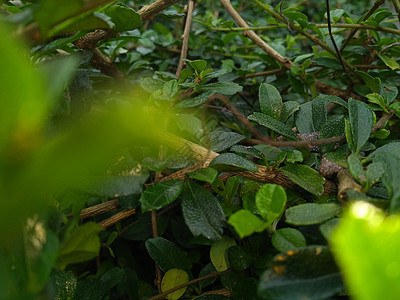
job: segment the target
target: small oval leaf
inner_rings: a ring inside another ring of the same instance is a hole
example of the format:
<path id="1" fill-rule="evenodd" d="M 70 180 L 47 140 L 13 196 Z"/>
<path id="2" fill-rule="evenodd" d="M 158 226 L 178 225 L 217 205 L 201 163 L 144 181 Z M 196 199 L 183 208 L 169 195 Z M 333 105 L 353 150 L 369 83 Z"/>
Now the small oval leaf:
<path id="1" fill-rule="evenodd" d="M 287 223 L 295 225 L 305 225 L 318 224 L 323 222 L 333 217 L 339 213 L 341 209 L 339 205 L 333 204 L 325 204 L 307 203 L 296 206 L 287 209 L 285 214 Z"/>
<path id="2" fill-rule="evenodd" d="M 296 229 L 292 228 L 281 228 L 283 229 L 278 229 L 273 235 L 271 239 L 272 244 L 278 251 L 283 252 L 284 252 L 295 249 L 295 248 L 302 247 L 306 246 L 306 240 L 302 233 Z"/>
<path id="3" fill-rule="evenodd" d="M 187 283 L 189 280 L 189 276 L 184 270 L 178 269 L 169 269 L 164 275 L 161 284 L 161 291 L 164 292 L 181 285 Z M 180 298 L 185 292 L 187 287 L 182 287 L 182 288 L 175 291 L 167 295 L 167 299 L 172 300 L 176 300 Z"/>
<path id="4" fill-rule="evenodd" d="M 223 236 L 222 239 L 217 241 L 212 244 L 210 251 L 210 258 L 213 265 L 215 269 L 219 272 L 225 271 L 229 268 L 228 263 L 226 257 L 226 251 L 228 248 L 236 245 L 236 243 L 234 239 L 227 236 Z"/>
<path id="5" fill-rule="evenodd" d="M 244 169 L 250 171 L 257 171 L 258 169 L 257 165 L 254 163 L 244 158 L 243 157 L 233 153 L 223 153 L 219 155 L 210 163 L 210 165 L 218 170 L 225 170 L 229 169 L 234 168 Z"/>

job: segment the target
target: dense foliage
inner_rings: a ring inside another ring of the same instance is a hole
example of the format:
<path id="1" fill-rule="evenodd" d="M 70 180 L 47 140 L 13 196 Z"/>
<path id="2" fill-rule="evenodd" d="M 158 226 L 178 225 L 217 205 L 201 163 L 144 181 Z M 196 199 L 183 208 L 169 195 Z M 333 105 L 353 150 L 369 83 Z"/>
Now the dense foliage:
<path id="1" fill-rule="evenodd" d="M 334 297 L 361 299 L 400 299 L 400 216 L 400 149 L 399 128 L 400 106 L 398 100 L 400 41 L 400 5 L 398 0 L 355 1 L 191 0 L 185 1 L 33 0 L 11 1 L 1 0 L 0 95 L 0 226 L 0 299 L 327 299 Z"/>

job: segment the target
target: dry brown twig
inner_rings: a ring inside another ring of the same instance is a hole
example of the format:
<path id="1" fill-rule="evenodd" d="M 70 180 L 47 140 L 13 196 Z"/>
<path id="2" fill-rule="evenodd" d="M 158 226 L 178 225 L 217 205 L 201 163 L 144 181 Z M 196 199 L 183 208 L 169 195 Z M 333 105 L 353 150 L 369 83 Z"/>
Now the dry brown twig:
<path id="1" fill-rule="evenodd" d="M 196 0 L 188 0 L 188 7 L 185 25 L 184 32 L 182 38 L 182 43 L 181 54 L 179 62 L 176 73 L 176 78 L 179 79 L 180 74 L 185 64 L 184 58 L 185 60 L 187 57 L 188 48 L 188 44 L 190 33 L 194 8 L 196 4 Z"/>

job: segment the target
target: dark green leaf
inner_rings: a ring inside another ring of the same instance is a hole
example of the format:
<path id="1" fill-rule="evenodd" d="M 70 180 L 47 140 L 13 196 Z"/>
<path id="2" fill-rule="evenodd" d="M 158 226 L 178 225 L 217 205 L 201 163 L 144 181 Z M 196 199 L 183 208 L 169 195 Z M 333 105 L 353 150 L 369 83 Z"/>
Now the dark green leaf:
<path id="1" fill-rule="evenodd" d="M 239 84 L 231 82 L 219 82 L 215 83 L 210 83 L 200 87 L 198 89 L 204 92 L 212 92 L 213 94 L 220 93 L 218 94 L 229 95 L 233 95 L 237 93 L 242 91 L 244 89 Z"/>
<path id="2" fill-rule="evenodd" d="M 319 228 L 322 234 L 325 238 L 325 239 L 329 241 L 332 234 L 337 227 L 340 223 L 341 218 L 335 218 L 327 221 L 322 224 L 321 224 Z"/>
<path id="3" fill-rule="evenodd" d="M 162 237 L 157 237 L 148 239 L 145 243 L 146 248 L 148 252 L 151 257 L 157 264 L 163 272 L 167 272 L 168 270 L 176 268 L 184 270 L 189 272 L 191 267 L 191 263 L 185 255 L 187 254 L 180 249 L 172 242 Z"/>
<path id="4" fill-rule="evenodd" d="M 305 204 L 301 204 L 297 206 L 291 207 L 287 209 L 285 214 L 286 218 L 286 222 L 291 224 L 298 225 L 305 225 L 318 224 L 323 222 L 333 217 L 339 213 L 341 209 L 339 205 L 333 204 L 325 204 L 307 203 Z"/>
<path id="5" fill-rule="evenodd" d="M 350 120 L 351 130 L 354 140 L 356 147 L 357 152 L 362 148 L 369 138 L 371 131 L 373 123 L 373 116 L 372 112 L 366 104 L 360 101 L 349 98 L 349 114 Z"/>
<path id="6" fill-rule="evenodd" d="M 284 254 L 280 254 L 275 257 L 272 263 L 272 267 L 264 272 L 259 283 L 258 290 L 259 296 L 265 299 L 285 300 L 290 299 L 296 300 L 305 299 L 317 300 L 329 298 L 344 289 L 340 273 L 328 248 L 323 246 L 309 246 L 307 247 L 289 251 Z"/>
<path id="7" fill-rule="evenodd" d="M 382 175 L 382 181 L 388 191 L 390 199 L 390 208 L 391 212 L 396 212 L 400 211 L 400 180 L 398 180 L 400 177 L 400 156 L 399 152 L 390 152 L 382 151 L 376 155 L 373 162 L 380 163 L 383 167 L 384 171 Z M 389 144 L 388 146 L 394 144 Z"/>
<path id="8" fill-rule="evenodd" d="M 361 71 L 355 71 L 360 78 L 364 81 L 366 85 L 371 91 L 375 93 L 379 93 L 379 90 L 380 80 L 373 77 L 369 74 Z"/>
<path id="9" fill-rule="evenodd" d="M 236 154 L 230 153 L 223 153 L 219 155 L 210 163 L 210 166 L 216 168 L 217 170 L 222 169 L 229 169 L 231 165 L 233 167 L 250 171 L 257 171 L 258 169 L 257 165 L 254 163 Z"/>
<path id="10" fill-rule="evenodd" d="M 202 141 L 203 143 L 209 141 L 211 144 L 211 149 L 216 152 L 220 152 L 227 149 L 233 145 L 237 144 L 239 142 L 244 139 L 246 137 L 242 135 L 234 132 L 224 131 L 214 131 L 208 136 L 203 138 Z"/>
<path id="11" fill-rule="evenodd" d="M 306 190 L 315 195 L 322 195 L 324 188 L 325 178 L 321 176 L 318 172 L 308 166 L 296 164 L 289 164 L 281 168 L 282 173 L 288 177 L 294 182 Z"/>
<path id="12" fill-rule="evenodd" d="M 281 228 L 276 231 L 272 236 L 271 240 L 272 244 L 277 250 L 281 252 L 285 252 L 297 248 L 306 246 L 306 242 L 305 238 L 301 232 L 296 229 L 292 228 Z"/>
<path id="13" fill-rule="evenodd" d="M 389 104 L 393 102 L 396 98 L 398 94 L 398 90 L 396 86 L 383 83 L 380 86 L 380 94 L 385 100 L 386 104 Z"/>
<path id="14" fill-rule="evenodd" d="M 218 171 L 210 167 L 206 168 L 204 168 L 200 169 L 188 174 L 188 175 L 197 180 L 207 182 L 211 184 L 217 177 L 218 175 Z"/>
<path id="15" fill-rule="evenodd" d="M 194 182 L 187 182 L 182 195 L 182 211 L 185 222 L 194 236 L 202 235 L 207 238 L 213 240 L 218 240 L 222 238 L 223 228 L 225 216 L 218 201 L 210 192 Z"/>
<path id="16" fill-rule="evenodd" d="M 124 5 L 118 2 L 117 4 L 109 6 L 104 10 L 104 13 L 109 16 L 114 24 L 115 24 L 114 31 L 117 32 L 132 30 L 140 27 L 142 23 L 140 15 L 131 8 Z"/>
<path id="17" fill-rule="evenodd" d="M 280 134 L 289 139 L 295 140 L 297 139 L 296 134 L 292 131 L 290 127 L 279 121 L 271 117 L 261 113 L 256 112 L 247 117 L 249 120 L 254 121 Z"/>
<path id="18" fill-rule="evenodd" d="M 232 246 L 227 249 L 226 254 L 227 260 L 231 269 L 238 271 L 243 271 L 249 267 L 252 263 L 252 258 L 250 254 L 240 246 Z"/>
<path id="19" fill-rule="evenodd" d="M 298 111 L 300 106 L 298 102 L 292 101 L 286 101 L 288 102 L 284 102 L 282 108 L 281 120 L 282 122 L 286 122 L 290 116 L 294 114 L 297 110 Z"/>
<path id="20" fill-rule="evenodd" d="M 203 60 L 195 60 L 193 61 L 186 59 L 185 60 L 196 72 L 200 74 L 200 72 L 201 72 L 205 69 L 207 65 L 207 61 Z"/>
<path id="21" fill-rule="evenodd" d="M 273 86 L 269 84 L 262 83 L 259 88 L 259 100 L 261 111 L 262 113 L 271 117 L 277 120 L 281 120 L 282 110 L 282 98 L 278 90 Z"/>
<path id="22" fill-rule="evenodd" d="M 325 67 L 330 69 L 337 70 L 342 70 L 342 66 L 341 66 L 340 62 L 335 59 L 327 57 L 318 57 L 320 58 L 316 58 L 312 59 L 313 62 L 317 64 Z"/>
<path id="23" fill-rule="evenodd" d="M 54 299 L 73 299 L 78 280 L 75 277 L 72 271 L 68 270 L 69 271 L 64 271 L 54 270 L 52 274 L 51 273 L 50 281 L 53 285 L 55 289 L 55 292 Z"/>
<path id="24" fill-rule="evenodd" d="M 160 182 L 155 183 L 147 188 L 142 194 L 139 201 L 140 201 L 141 205 L 142 212 L 153 210 L 157 210 L 175 201 L 182 191 L 184 182 L 176 179 L 177 180 L 171 180 Z"/>

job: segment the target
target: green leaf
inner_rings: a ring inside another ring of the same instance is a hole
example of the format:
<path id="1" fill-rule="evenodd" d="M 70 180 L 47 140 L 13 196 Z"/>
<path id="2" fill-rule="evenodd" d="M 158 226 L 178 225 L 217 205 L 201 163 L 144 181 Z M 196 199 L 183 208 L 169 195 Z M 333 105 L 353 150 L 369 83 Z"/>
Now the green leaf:
<path id="1" fill-rule="evenodd" d="M 285 207 L 286 203 L 286 199 L 287 199 L 285 191 L 281 186 L 273 184 L 265 184 L 257 191 L 256 198 L 256 206 L 261 216 L 266 220 L 269 225 L 273 223 L 282 213 Z"/>
<path id="2" fill-rule="evenodd" d="M 220 240 L 214 242 L 211 247 L 210 252 L 210 258 L 213 265 L 215 269 L 219 272 L 226 271 L 229 267 L 227 260 L 226 253 L 227 249 L 231 247 L 236 245 L 236 241 L 234 239 L 227 236 L 223 236 Z"/>
<path id="3" fill-rule="evenodd" d="M 375 93 L 379 93 L 380 88 L 379 90 L 380 80 L 378 79 L 373 77 L 369 74 L 368 73 L 356 70 L 357 75 L 364 81 L 366 85 L 371 91 Z"/>
<path id="4" fill-rule="evenodd" d="M 93 195 L 104 197 L 112 197 L 127 196 L 142 193 L 143 185 L 149 177 L 146 175 L 142 175 L 124 176 L 116 175 L 114 176 L 101 176 L 90 179 L 87 181 L 89 182 L 88 187 L 81 188 L 86 192 Z"/>
<path id="5" fill-rule="evenodd" d="M 232 246 L 227 249 L 226 253 L 226 257 L 228 261 L 228 266 L 229 264 L 230 268 L 236 271 L 243 271 L 250 267 L 252 263 L 253 260 L 250 254 L 240 246 Z"/>
<path id="6" fill-rule="evenodd" d="M 319 196 L 324 192 L 324 188 L 325 178 L 322 176 L 315 170 L 305 165 L 295 164 L 289 164 L 281 168 L 282 173 L 288 177 L 294 182 L 306 190 L 315 195 Z"/>
<path id="7" fill-rule="evenodd" d="M 340 273 L 328 248 L 324 246 L 309 246 L 300 249 L 290 250 L 284 254 L 280 254 L 275 257 L 272 263 L 272 267 L 263 273 L 260 280 L 258 288 L 258 293 L 261 298 L 266 299 L 284 300 L 291 299 L 309 299 L 313 300 L 326 299 L 336 294 L 344 289 Z"/>
<path id="8" fill-rule="evenodd" d="M 389 154 L 389 155 L 393 153 L 400 153 L 400 142 L 392 142 L 380 147 L 371 153 L 368 157 L 368 159 L 371 159 L 377 156 L 378 154 L 385 153 Z"/>
<path id="9" fill-rule="evenodd" d="M 171 180 L 160 182 L 155 183 L 147 188 L 142 194 L 139 200 L 141 206 L 142 212 L 153 210 L 157 210 L 171 203 L 176 200 L 181 193 L 183 189 L 184 182 L 180 180 L 176 179 L 175 180 Z"/>
<path id="10" fill-rule="evenodd" d="M 199 87 L 198 89 L 201 91 L 206 92 L 212 92 L 213 94 L 220 93 L 218 94 L 229 95 L 234 95 L 239 92 L 243 91 L 243 87 L 236 83 L 232 82 L 217 82 L 215 83 L 209 83 Z"/>
<path id="11" fill-rule="evenodd" d="M 121 3 L 117 3 L 117 4 L 109 6 L 104 10 L 104 13 L 109 16 L 114 24 L 115 24 L 114 31 L 117 32 L 127 31 L 136 29 L 140 27 L 142 23 L 140 16 L 137 12 L 131 8 Z"/>
<path id="12" fill-rule="evenodd" d="M 218 131 L 213 131 L 209 136 L 205 137 L 201 140 L 203 144 L 204 143 L 209 141 L 211 144 L 211 149 L 216 152 L 220 152 L 227 149 L 233 145 L 237 144 L 237 143 L 246 138 L 246 137 L 240 134 L 233 132 L 226 131 L 222 131 L 216 130 Z"/>
<path id="13" fill-rule="evenodd" d="M 326 122 L 327 118 L 327 111 L 326 109 L 327 101 L 326 97 L 321 97 L 319 96 L 310 102 L 300 105 L 300 108 L 296 116 L 296 127 L 300 133 L 310 133 L 320 131 L 322 125 Z"/>
<path id="14" fill-rule="evenodd" d="M 396 98 L 398 94 L 398 90 L 396 86 L 383 83 L 380 86 L 380 94 L 385 100 L 386 104 L 389 104 L 393 102 Z"/>
<path id="15" fill-rule="evenodd" d="M 222 238 L 223 228 L 225 216 L 217 199 L 207 190 L 201 186 L 193 182 L 186 182 L 182 196 L 182 211 L 185 222 L 194 236 L 202 235 L 211 240 L 218 240 Z"/>
<path id="16" fill-rule="evenodd" d="M 188 174 L 191 177 L 197 180 L 207 182 L 211 184 L 217 177 L 218 175 L 218 171 L 210 167 L 206 168 L 202 168 Z"/>
<path id="17" fill-rule="evenodd" d="M 297 110 L 298 111 L 300 106 L 298 102 L 294 101 L 287 101 L 283 103 L 282 109 L 281 120 L 282 122 L 286 122 L 290 116 L 294 114 Z"/>
<path id="18" fill-rule="evenodd" d="M 312 59 L 312 62 L 324 67 L 335 70 L 342 70 L 342 66 L 341 66 L 340 62 L 335 59 L 328 57 L 318 57 L 320 58 L 316 58 Z"/>
<path id="19" fill-rule="evenodd" d="M 167 272 L 168 270 L 176 268 L 184 270 L 189 272 L 191 267 L 191 263 L 184 252 L 179 248 L 172 242 L 162 237 L 157 237 L 146 240 L 145 245 L 148 252 L 151 257 L 157 264 L 163 272 Z"/>
<path id="20" fill-rule="evenodd" d="M 251 235 L 256 232 L 261 232 L 265 230 L 268 226 L 268 224 L 262 221 L 248 210 L 243 209 L 238 211 L 231 215 L 228 221 L 229 224 L 234 227 L 235 230 L 241 238 Z"/>
<path id="21" fill-rule="evenodd" d="M 342 270 L 346 285 L 350 293 L 357 299 L 373 300 L 374 299 L 400 299 L 400 292 L 398 285 L 400 278 L 399 266 L 400 231 L 400 218 L 397 214 L 385 218 L 385 213 L 374 206 L 365 202 L 360 201 L 355 203 L 350 206 L 330 240 L 338 263 Z"/>
<path id="22" fill-rule="evenodd" d="M 341 209 L 339 205 L 333 204 L 325 204 L 307 203 L 305 204 L 301 204 L 287 209 L 285 214 L 287 223 L 295 225 L 305 225 L 318 224 L 323 222 L 333 217 L 339 213 Z"/>
<path id="23" fill-rule="evenodd" d="M 332 95 L 320 94 L 317 98 L 321 100 L 322 100 L 333 103 L 340 105 L 346 108 L 348 108 L 348 103 L 341 98 L 337 96 Z"/>
<path id="24" fill-rule="evenodd" d="M 57 268 L 64 269 L 67 265 L 81 262 L 89 260 L 94 258 L 98 255 L 100 248 L 100 240 L 97 234 L 104 229 L 97 224 L 93 222 L 89 222 L 80 226 L 73 230 L 73 231 L 60 246 L 57 259 Z"/>
<path id="25" fill-rule="evenodd" d="M 254 163 L 236 154 L 230 153 L 223 153 L 219 155 L 210 163 L 211 168 L 212 167 L 213 167 L 218 170 L 223 169 L 233 169 L 231 168 L 239 169 L 237 168 L 242 169 L 250 171 L 257 171 L 258 169 L 257 165 Z"/>
<path id="26" fill-rule="evenodd" d="M 357 155 L 358 154 L 352 154 L 350 155 L 347 160 L 349 166 L 349 170 L 350 172 L 357 181 L 361 183 L 365 183 L 367 180 L 367 175 Z"/>
<path id="27" fill-rule="evenodd" d="M 320 132 L 319 139 L 324 139 L 337 136 L 343 136 L 345 133 L 345 120 L 344 115 L 335 115 L 331 117 L 322 125 Z M 327 152 L 334 151 L 336 146 L 337 145 L 333 143 L 333 144 L 324 145 L 320 146 L 321 152 L 325 153 Z"/>
<path id="28" fill-rule="evenodd" d="M 372 103 L 374 103 L 381 107 L 383 109 L 387 108 L 386 107 L 386 102 L 382 96 L 376 93 L 371 93 L 373 94 L 369 94 L 365 97 L 367 97 L 369 102 Z"/>
<path id="29" fill-rule="evenodd" d="M 274 232 L 271 239 L 272 244 L 277 250 L 281 252 L 285 252 L 297 248 L 306 246 L 306 242 L 305 238 L 301 232 L 296 229 L 292 228 L 281 228 Z"/>
<path id="30" fill-rule="evenodd" d="M 188 273 L 183 270 L 177 269 L 170 269 L 165 273 L 161 282 L 161 291 L 164 292 L 169 290 L 175 287 L 186 283 L 189 281 L 189 277 Z M 167 295 L 167 299 L 172 300 L 176 300 L 180 298 L 185 292 L 187 288 L 188 287 L 184 287 L 182 288 L 177 290 Z"/>
<path id="31" fill-rule="evenodd" d="M 248 117 L 249 120 L 254 121 L 282 135 L 287 138 L 292 140 L 296 140 L 297 139 L 296 134 L 292 131 L 290 127 L 283 123 L 271 117 L 261 113 L 255 112 L 249 116 Z"/>
<path id="32" fill-rule="evenodd" d="M 269 84 L 262 83 L 259 88 L 259 100 L 261 111 L 264 114 L 277 120 L 281 120 L 282 110 L 282 98 L 278 90 L 273 86 Z"/>
<path id="33" fill-rule="evenodd" d="M 353 136 L 356 148 L 356 153 L 362 148 L 369 138 L 371 131 L 373 123 L 373 114 L 369 107 L 364 103 L 360 101 L 350 98 L 349 101 L 349 114 L 352 136 Z"/>
<path id="34" fill-rule="evenodd" d="M 203 60 L 195 60 L 193 61 L 188 59 L 184 59 L 184 61 L 185 61 L 199 74 L 205 69 L 207 65 L 207 61 Z"/>
<path id="35" fill-rule="evenodd" d="M 327 221 L 320 225 L 319 229 L 324 237 L 325 237 L 325 239 L 329 241 L 332 234 L 339 224 L 340 224 L 341 220 L 340 218 L 335 218 Z"/>
<path id="36" fill-rule="evenodd" d="M 395 60 L 391 57 L 377 53 L 378 57 L 383 61 L 385 65 L 389 67 L 390 69 L 395 70 L 399 69 L 400 67 L 400 66 L 396 60 Z"/>
<path id="37" fill-rule="evenodd" d="M 382 175 L 382 181 L 386 188 L 388 192 L 390 199 L 390 210 L 392 213 L 400 211 L 400 181 L 398 180 L 400 175 L 400 156 L 399 152 L 387 152 L 382 151 L 376 155 L 374 159 L 374 163 L 380 163 L 383 167 L 384 171 Z M 391 148 L 396 148 L 395 146 Z M 389 144 L 388 146 L 393 144 Z"/>

